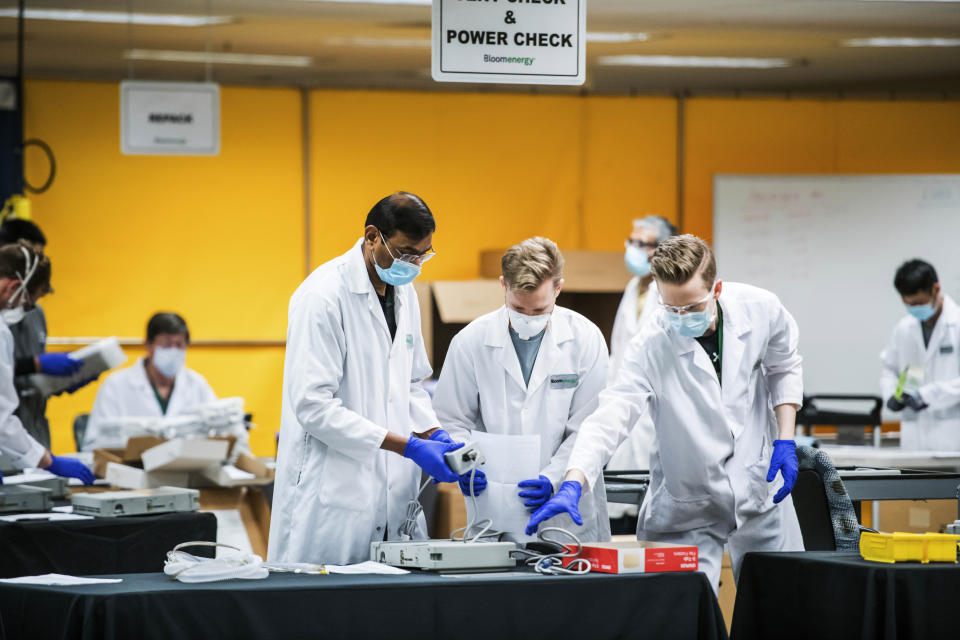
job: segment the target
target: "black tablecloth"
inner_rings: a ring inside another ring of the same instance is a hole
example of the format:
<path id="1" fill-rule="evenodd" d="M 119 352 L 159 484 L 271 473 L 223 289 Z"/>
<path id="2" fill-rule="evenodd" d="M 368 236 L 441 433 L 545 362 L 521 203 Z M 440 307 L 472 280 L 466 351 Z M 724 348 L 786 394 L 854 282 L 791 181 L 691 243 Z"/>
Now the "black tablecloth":
<path id="1" fill-rule="evenodd" d="M 218 583 L 182 584 L 158 573 L 125 575 L 119 584 L 61 587 L 0 584 L 0 617 L 7 638 L 169 639 L 174 638 L 392 638 L 520 639 L 685 638 L 726 638 L 722 616 L 708 581 L 701 573 L 629 575 L 543 576 L 528 572 L 460 577 L 448 577 L 416 572 L 402 576 L 272 574 L 264 580 L 232 580 Z"/>
<path id="2" fill-rule="evenodd" d="M 752 553 L 745 556 L 741 571 L 730 637 L 737 640 L 806 638 L 856 640 L 960 638 L 960 623 L 956 614 L 960 599 L 960 565 L 949 563 L 928 564 L 912 563 L 885 564 L 863 560 L 857 553 L 823 552 L 801 553 Z"/>
<path id="3" fill-rule="evenodd" d="M 0 522 L 0 578 L 51 573 L 63 573 L 73 575 L 136 573 L 161 570 L 167 552 L 180 542 L 196 540 L 216 541 L 217 523 L 214 514 L 193 512 L 110 518 L 96 518 L 89 520 Z M 213 549 L 196 547 L 189 550 L 196 555 L 212 555 Z"/>

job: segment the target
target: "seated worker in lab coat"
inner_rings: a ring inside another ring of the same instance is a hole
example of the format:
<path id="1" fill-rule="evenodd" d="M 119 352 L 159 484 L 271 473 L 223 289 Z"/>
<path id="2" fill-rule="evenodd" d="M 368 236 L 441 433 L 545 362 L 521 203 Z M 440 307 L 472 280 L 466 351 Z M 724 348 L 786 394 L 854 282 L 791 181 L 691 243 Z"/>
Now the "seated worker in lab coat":
<path id="1" fill-rule="evenodd" d="M 18 406 L 18 395 L 14 385 L 14 341 L 7 324 L 10 319 L 22 315 L 24 306 L 35 303 L 37 299 L 51 291 L 51 268 L 49 259 L 25 244 L 9 244 L 0 248 L 0 352 L 0 450 L 12 459 L 15 466 L 22 469 L 39 467 L 59 476 L 79 479 L 86 484 L 92 484 L 94 477 L 91 471 L 80 461 L 69 457 L 54 456 L 25 430 L 15 412 Z"/>
<path id="2" fill-rule="evenodd" d="M 943 292 L 934 267 L 925 261 L 915 259 L 902 264 L 895 273 L 894 284 L 908 312 L 895 326 L 889 344 L 881 354 L 882 365 L 881 388 L 889 410 L 902 413 L 900 432 L 902 449 L 918 450 L 960 451 L 960 309 L 952 298 Z M 907 384 L 898 397 L 897 392 L 901 376 L 908 368 Z"/>
<path id="3" fill-rule="evenodd" d="M 47 397 L 30 382 L 30 374 L 39 373 L 54 376 L 71 376 L 82 368 L 82 362 L 71 358 L 65 352 L 46 352 L 47 328 L 44 311 L 39 304 L 28 304 L 23 307 L 22 317 L 18 319 L 19 311 L 15 312 L 8 325 L 14 339 L 15 375 L 15 385 L 20 399 L 16 413 L 27 432 L 48 449 L 50 445 L 49 425 L 46 415 Z M 6 219 L 0 227 L 0 246 L 24 242 L 32 249 L 42 254 L 47 244 L 45 235 L 35 223 L 21 219 Z M 67 390 L 72 393 L 96 379 L 91 378 Z"/>
<path id="4" fill-rule="evenodd" d="M 502 508 L 520 510 L 522 523 L 524 505 L 532 514 L 559 488 L 581 422 L 596 409 L 598 394 L 605 386 L 608 355 L 602 333 L 590 320 L 575 312 L 555 304 L 562 287 L 563 257 L 554 241 L 536 236 L 513 246 L 502 256 L 500 282 L 504 292 L 505 306 L 471 322 L 451 341 L 434 397 L 434 407 L 441 423 L 455 436 L 470 441 L 473 430 L 511 436 L 540 436 L 539 474 L 519 482 L 514 506 L 507 504 Z M 581 503 L 583 520 L 575 524 L 566 516 L 553 523 L 571 531 L 583 541 L 603 541 L 611 539 L 604 484 L 601 479 Z M 474 493 L 484 492 L 488 479 L 481 469 L 474 479 Z M 469 496 L 469 474 L 460 478 L 461 491 Z M 485 513 L 498 529 L 497 513 Z M 523 535 L 522 524 L 517 531 L 505 531 L 515 537 Z"/>
<path id="5" fill-rule="evenodd" d="M 790 498 L 798 468 L 794 438 L 796 413 L 802 401 L 802 374 L 796 323 L 774 294 L 752 286 L 719 281 L 713 251 L 702 239 L 684 234 L 661 242 L 652 259 L 652 272 L 657 281 L 663 312 L 631 341 L 618 382 L 601 393 L 597 411 L 585 419 L 567 465 L 566 480 L 557 493 L 531 518 L 528 533 L 556 514 L 568 513 L 577 521 L 582 486 L 592 487 L 602 479 L 602 467 L 644 412 L 652 414 L 655 432 L 650 458 L 650 487 L 639 513 L 637 539 L 698 546 L 700 567 L 717 591 L 724 543 L 729 543 L 734 575 L 738 579 L 743 554 L 753 551 L 803 550 L 797 517 Z"/>
<path id="6" fill-rule="evenodd" d="M 103 427 L 103 421 L 115 418 L 177 416 L 191 413 L 200 406 L 215 401 L 216 395 L 203 376 L 185 366 L 186 351 L 190 341 L 189 329 L 184 319 L 176 313 L 155 313 L 148 322 L 145 346 L 146 356 L 137 359 L 133 366 L 110 374 L 99 387 L 89 419 L 83 445 L 84 450 L 106 447 L 122 448 L 127 444 L 125 435 L 108 432 Z"/>

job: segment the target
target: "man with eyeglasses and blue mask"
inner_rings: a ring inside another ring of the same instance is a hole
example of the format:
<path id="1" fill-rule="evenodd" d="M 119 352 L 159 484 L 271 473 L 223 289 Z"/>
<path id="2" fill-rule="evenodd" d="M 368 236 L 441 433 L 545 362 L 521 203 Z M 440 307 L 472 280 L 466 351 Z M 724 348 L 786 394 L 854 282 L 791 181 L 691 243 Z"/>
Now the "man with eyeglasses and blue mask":
<path id="1" fill-rule="evenodd" d="M 417 499 L 421 469 L 440 482 L 456 482 L 459 478 L 444 461 L 444 454 L 461 447 L 441 427 L 421 382 L 432 373 L 423 342 L 418 301 L 412 283 L 433 255 L 434 216 L 420 197 L 400 191 L 379 201 L 368 213 L 362 236 L 348 252 L 318 267 L 293 294 L 289 306 L 278 459 L 268 554 L 270 561 L 348 564 L 369 560 L 370 542 L 426 537 L 425 518 L 419 513 L 414 527 L 406 523 L 408 503 Z"/>
<path id="2" fill-rule="evenodd" d="M 744 554 L 753 551 L 790 551 L 803 549 L 798 521 L 790 497 L 798 470 L 794 438 L 796 413 L 802 402 L 802 374 L 796 323 L 774 294 L 749 285 L 719 281 L 712 248 L 696 236 L 681 235 L 660 243 L 651 261 L 652 274 L 657 281 L 663 311 L 631 341 L 618 380 L 600 394 L 598 411 L 584 420 L 567 465 L 565 480 L 556 494 L 533 515 L 526 531 L 531 534 L 542 522 L 565 512 L 578 521 L 580 494 L 602 480 L 603 466 L 643 413 L 650 412 L 656 431 L 650 453 L 650 487 L 639 513 L 637 539 L 698 546 L 700 567 L 717 591 L 724 545 L 728 544 L 736 580 Z"/>
<path id="3" fill-rule="evenodd" d="M 918 450 L 960 451 L 960 309 L 951 297 L 943 292 L 936 271 L 932 265 L 922 260 L 914 259 L 901 264 L 895 275 L 894 284 L 908 313 L 894 327 L 890 342 L 881 355 L 882 365 L 881 388 L 889 410 L 902 413 L 900 432 L 902 449 Z"/>

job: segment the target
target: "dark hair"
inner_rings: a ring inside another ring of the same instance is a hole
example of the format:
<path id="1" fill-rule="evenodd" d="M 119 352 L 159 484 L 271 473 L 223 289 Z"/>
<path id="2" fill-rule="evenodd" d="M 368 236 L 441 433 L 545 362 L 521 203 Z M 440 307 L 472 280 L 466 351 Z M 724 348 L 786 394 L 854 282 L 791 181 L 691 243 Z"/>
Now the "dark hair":
<path id="1" fill-rule="evenodd" d="M 894 285 L 900 296 L 910 296 L 922 292 L 932 292 L 934 284 L 938 283 L 938 276 L 933 266 L 923 260 L 913 259 L 904 263 L 897 269 L 894 280 Z"/>
<path id="2" fill-rule="evenodd" d="M 382 233 L 385 239 L 391 238 L 397 231 L 401 231 L 415 241 L 421 240 L 434 231 L 436 227 L 434 218 L 430 210 L 421 198 L 411 193 L 400 191 L 384 198 L 375 204 L 368 214 L 365 225 L 373 225 Z"/>
<path id="3" fill-rule="evenodd" d="M 20 240 L 24 240 L 37 245 L 45 246 L 47 243 L 46 238 L 39 226 L 28 220 L 13 218 L 4 221 L 0 227 L 0 245 L 14 244 Z"/>
<path id="4" fill-rule="evenodd" d="M 147 342 L 152 343 L 160 334 L 181 335 L 185 336 L 188 345 L 190 341 L 189 329 L 183 317 L 176 313 L 168 312 L 158 312 L 153 315 L 148 322 L 147 327 Z"/>
<path id="5" fill-rule="evenodd" d="M 18 242 L 0 247 L 0 278 L 9 278 L 19 280 L 26 275 L 26 266 L 27 254 L 33 262 L 34 259 L 38 261 L 28 284 L 28 291 L 32 297 L 37 298 L 52 292 L 51 282 L 51 266 L 49 258 L 29 245 L 23 242 Z"/>

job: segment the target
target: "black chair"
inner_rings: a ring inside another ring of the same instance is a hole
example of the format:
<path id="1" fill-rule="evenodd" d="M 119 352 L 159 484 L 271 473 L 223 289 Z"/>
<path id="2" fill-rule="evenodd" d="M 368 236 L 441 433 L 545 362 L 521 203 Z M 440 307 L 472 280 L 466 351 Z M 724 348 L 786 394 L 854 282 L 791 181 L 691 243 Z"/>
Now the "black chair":
<path id="1" fill-rule="evenodd" d="M 78 414 L 75 418 L 73 424 L 73 432 L 77 451 L 80 451 L 83 443 L 89 417 L 89 414 Z"/>
<path id="2" fill-rule="evenodd" d="M 859 549 L 859 538 L 862 531 L 874 531 L 860 525 L 852 503 L 840 477 L 827 453 L 822 450 L 798 445 L 797 452 L 799 471 L 792 495 L 804 542 L 806 551 L 855 551 Z"/>

